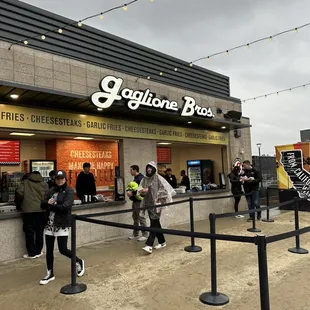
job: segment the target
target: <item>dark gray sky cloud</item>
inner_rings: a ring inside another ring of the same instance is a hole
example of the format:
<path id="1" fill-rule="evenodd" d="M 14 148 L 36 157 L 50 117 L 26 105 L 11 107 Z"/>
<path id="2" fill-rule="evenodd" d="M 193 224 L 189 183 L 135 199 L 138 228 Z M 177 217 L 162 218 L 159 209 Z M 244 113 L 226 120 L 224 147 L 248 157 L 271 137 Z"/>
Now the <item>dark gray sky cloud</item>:
<path id="1" fill-rule="evenodd" d="M 141 44 L 187 61 L 209 55 L 219 51 L 310 22 L 310 2 L 306 0 L 262 0 L 258 1 L 244 0 L 156 0 L 152 3 L 148 0 L 140 0 L 125 12 L 121 10 L 110 13 L 102 20 L 96 18 L 87 22 L 87 24 L 102 30 Z M 229 56 L 225 55 L 218 56 L 206 61 L 202 61 L 196 64 L 229 76 L 231 83 L 231 96 L 243 99 L 310 82 L 309 70 L 310 26 L 295 33 L 289 33 L 274 39 L 270 42 L 260 42 L 249 49 L 245 48 L 231 52 Z M 245 103 L 243 103 L 243 115 L 251 117 L 253 153 L 257 153 L 256 143 L 262 142 L 262 153 L 274 154 L 274 145 L 295 143 L 299 141 L 299 130 L 310 127 L 308 114 L 310 87 Z M 23 0 L 29 3 L 76 20 L 126 2 L 121 0 L 67 0 Z"/>

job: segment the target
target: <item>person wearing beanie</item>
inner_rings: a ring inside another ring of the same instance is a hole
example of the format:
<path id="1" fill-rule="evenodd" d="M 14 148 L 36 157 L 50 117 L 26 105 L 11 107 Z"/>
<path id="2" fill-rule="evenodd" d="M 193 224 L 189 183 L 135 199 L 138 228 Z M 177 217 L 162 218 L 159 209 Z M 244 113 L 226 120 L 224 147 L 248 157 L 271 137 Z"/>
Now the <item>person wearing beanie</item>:
<path id="1" fill-rule="evenodd" d="M 161 176 L 157 172 L 157 168 L 156 164 L 153 160 L 152 162 L 148 163 L 146 167 L 146 175 L 142 180 L 139 187 L 138 192 L 144 196 L 143 203 L 143 207 L 149 208 L 147 210 L 149 215 L 150 221 L 150 227 L 157 228 L 161 228 L 161 224 L 160 221 L 162 209 L 161 205 L 172 202 L 172 198 L 176 193 L 167 181 Z M 166 241 L 163 233 L 150 232 L 149 236 L 143 249 L 146 253 L 152 254 L 153 247 L 156 237 L 158 240 L 158 245 L 153 248 L 158 249 L 166 247 Z M 153 206 L 155 208 L 151 208 Z"/>
<path id="2" fill-rule="evenodd" d="M 46 223 L 45 230 L 46 252 L 47 274 L 40 282 L 41 285 L 44 285 L 55 279 L 54 272 L 54 249 L 55 239 L 57 238 L 59 253 L 71 259 L 72 253 L 67 247 L 69 232 L 71 224 L 71 212 L 74 199 L 74 190 L 67 185 L 67 180 L 65 171 L 59 169 L 56 173 L 55 182 L 56 186 L 48 190 L 44 197 L 44 199 L 41 203 L 41 207 L 46 213 Z M 76 256 L 77 274 L 79 277 L 83 276 L 85 269 L 84 261 Z"/>
<path id="3" fill-rule="evenodd" d="M 49 176 L 50 178 L 48 182 L 47 183 L 49 187 L 50 188 L 54 187 L 56 185 L 55 182 L 56 171 L 54 170 L 53 170 L 49 172 Z"/>

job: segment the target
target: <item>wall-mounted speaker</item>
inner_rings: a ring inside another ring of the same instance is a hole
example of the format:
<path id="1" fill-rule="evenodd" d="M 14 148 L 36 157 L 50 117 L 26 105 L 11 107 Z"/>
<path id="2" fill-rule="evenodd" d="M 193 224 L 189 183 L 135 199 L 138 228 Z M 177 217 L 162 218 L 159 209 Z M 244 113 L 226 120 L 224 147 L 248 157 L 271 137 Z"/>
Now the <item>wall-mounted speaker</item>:
<path id="1" fill-rule="evenodd" d="M 232 111 L 229 111 L 225 114 L 224 115 L 225 118 L 228 118 L 232 120 L 233 121 L 237 121 L 239 122 L 242 116 L 242 113 L 238 111 L 230 110 Z"/>
<path id="2" fill-rule="evenodd" d="M 234 132 L 234 137 L 236 138 L 240 138 L 242 135 L 242 133 L 240 129 L 235 129 Z"/>

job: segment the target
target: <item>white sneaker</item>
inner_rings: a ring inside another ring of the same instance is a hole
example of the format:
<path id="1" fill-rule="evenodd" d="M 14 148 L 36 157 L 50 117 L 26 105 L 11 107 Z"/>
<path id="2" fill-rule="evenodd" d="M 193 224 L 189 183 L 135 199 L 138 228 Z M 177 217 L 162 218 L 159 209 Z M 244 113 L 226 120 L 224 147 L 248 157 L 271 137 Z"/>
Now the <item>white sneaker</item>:
<path id="1" fill-rule="evenodd" d="M 41 254 L 36 255 L 36 258 L 39 258 L 43 256 L 43 252 L 39 253 Z"/>
<path id="2" fill-rule="evenodd" d="M 35 259 L 39 256 L 36 255 L 32 256 L 27 255 L 29 254 L 25 254 L 24 253 L 23 258 L 28 259 Z"/>
<path id="3" fill-rule="evenodd" d="M 138 238 L 138 236 L 136 236 L 132 235 L 127 238 L 130 240 L 134 240 Z"/>
<path id="4" fill-rule="evenodd" d="M 167 246 L 166 243 L 162 243 L 164 244 L 159 244 L 154 247 L 154 248 L 158 250 L 159 249 L 163 248 Z"/>
<path id="5" fill-rule="evenodd" d="M 148 246 L 145 246 L 145 247 L 141 249 L 149 254 L 152 254 L 152 247 Z"/>
<path id="6" fill-rule="evenodd" d="M 138 238 L 137 241 L 142 242 L 147 240 L 147 238 L 143 236 L 142 236 Z"/>
<path id="7" fill-rule="evenodd" d="M 49 270 L 48 269 L 47 274 L 41 281 L 40 279 L 40 283 L 41 285 L 45 285 L 47 284 L 51 281 L 55 280 L 55 277 L 52 271 L 53 270 Z"/>
<path id="8" fill-rule="evenodd" d="M 77 269 L 77 274 L 80 278 L 81 277 L 84 275 L 85 271 L 85 263 L 83 259 L 82 258 L 81 263 L 76 263 Z"/>

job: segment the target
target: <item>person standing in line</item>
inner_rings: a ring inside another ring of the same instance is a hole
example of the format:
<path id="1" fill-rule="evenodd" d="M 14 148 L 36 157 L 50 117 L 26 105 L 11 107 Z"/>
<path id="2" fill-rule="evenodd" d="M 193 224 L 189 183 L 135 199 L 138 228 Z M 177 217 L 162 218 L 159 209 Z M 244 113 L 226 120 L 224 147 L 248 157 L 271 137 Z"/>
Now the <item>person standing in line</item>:
<path id="1" fill-rule="evenodd" d="M 145 227 L 147 226 L 146 221 L 145 215 L 145 211 L 141 212 L 140 210 L 135 211 L 135 209 L 139 209 L 141 206 L 141 202 L 143 198 L 138 194 L 137 193 L 138 187 L 140 183 L 143 178 L 143 174 L 139 173 L 139 166 L 133 164 L 130 168 L 130 172 L 131 174 L 134 178 L 133 182 L 130 182 L 128 187 L 126 188 L 127 194 L 127 195 L 132 202 L 133 213 L 132 214 L 133 222 L 135 226 Z M 132 240 L 136 239 L 141 242 L 147 240 L 148 234 L 147 232 L 141 229 L 142 233 L 142 237 L 139 237 L 139 232 L 138 230 L 134 230 L 132 235 L 128 239 Z"/>
<path id="2" fill-rule="evenodd" d="M 21 210 L 23 213 L 23 230 L 25 234 L 27 254 L 23 254 L 23 258 L 28 259 L 33 259 L 38 258 L 42 256 L 43 242 L 44 220 L 44 214 L 40 208 L 41 204 L 41 200 L 43 199 L 44 195 L 48 189 L 48 185 L 44 181 L 41 175 L 37 170 L 33 172 L 25 175 L 23 179 L 15 193 L 15 202 L 18 210 Z"/>
<path id="3" fill-rule="evenodd" d="M 248 193 L 252 193 L 251 195 L 247 195 L 246 197 L 248 205 L 249 210 L 250 210 L 261 208 L 260 207 L 259 185 L 262 180 L 262 176 L 260 171 L 256 170 L 251 164 L 250 160 L 245 160 L 243 163 L 243 173 L 240 179 L 243 183 L 244 190 L 246 194 Z M 248 221 L 251 221 L 255 215 L 255 213 L 251 213 L 249 218 Z M 257 212 L 257 219 L 260 220 L 261 218 L 261 212 Z"/>
<path id="4" fill-rule="evenodd" d="M 53 170 L 49 172 L 49 176 L 50 178 L 48 182 L 47 183 L 49 187 L 50 188 L 54 187 L 56 185 L 55 182 L 56 171 L 54 170 Z"/>
<path id="5" fill-rule="evenodd" d="M 167 168 L 166 172 L 166 176 L 165 177 L 166 181 L 170 184 L 172 188 L 177 188 L 177 181 L 176 176 L 172 174 L 172 170 L 171 168 Z"/>
<path id="6" fill-rule="evenodd" d="M 231 191 L 233 195 L 241 195 L 243 194 L 242 187 L 242 183 L 240 179 L 240 168 L 239 166 L 235 166 L 230 174 L 228 175 L 230 180 L 231 186 Z M 234 209 L 236 213 L 238 212 L 238 208 L 241 198 L 241 196 L 235 196 L 234 199 Z M 242 215 L 237 215 L 236 218 L 244 218 L 244 216 Z"/>
<path id="7" fill-rule="evenodd" d="M 71 225 L 71 212 L 74 199 L 74 190 L 67 185 L 65 171 L 61 170 L 57 171 L 55 180 L 56 186 L 48 190 L 44 197 L 44 199 L 41 204 L 41 208 L 46 211 L 46 220 L 47 218 L 45 229 L 46 252 L 47 274 L 40 282 L 41 285 L 44 285 L 55 279 L 54 272 L 54 249 L 55 239 L 57 238 L 59 252 L 63 255 L 71 259 L 72 253 L 67 247 L 69 232 Z M 85 265 L 84 261 L 76 256 L 77 274 L 79 277 L 83 276 L 85 269 Z"/>
<path id="8" fill-rule="evenodd" d="M 181 174 L 180 172 L 182 179 L 180 185 L 181 186 L 185 186 L 186 188 L 186 190 L 190 190 L 190 183 L 189 178 L 186 174 L 185 170 L 181 170 Z"/>
<path id="9" fill-rule="evenodd" d="M 86 202 L 85 200 L 85 195 L 88 196 L 92 196 L 96 195 L 96 187 L 95 180 L 94 176 L 90 171 L 91 166 L 90 163 L 84 163 L 83 166 L 83 171 L 79 173 L 79 174 L 76 181 L 76 189 L 77 195 L 82 202 Z M 86 200 L 88 201 L 87 202 L 92 202 L 90 201 Z"/>
<path id="10" fill-rule="evenodd" d="M 149 207 L 157 205 L 158 206 L 147 210 L 150 218 L 150 227 L 157 228 L 161 228 L 161 224 L 160 221 L 162 209 L 161 205 L 172 202 L 172 198 L 176 193 L 170 185 L 164 178 L 157 174 L 157 170 L 156 163 L 153 161 L 146 166 L 146 176 L 142 180 L 140 184 L 138 192 L 144 196 L 143 203 L 143 207 Z M 160 249 L 166 247 L 166 241 L 163 233 L 150 232 L 149 236 L 143 249 L 147 253 L 151 254 L 152 252 L 155 239 L 156 237 L 158 240 L 158 244 L 153 248 Z"/>

